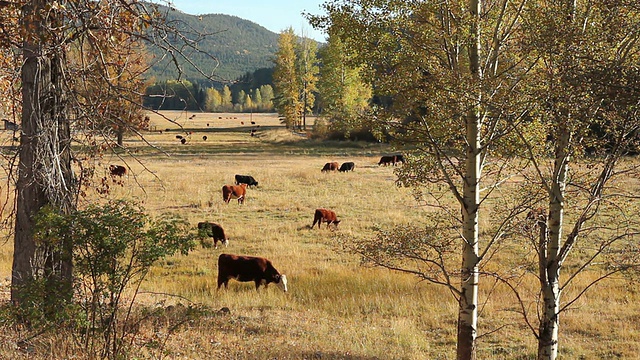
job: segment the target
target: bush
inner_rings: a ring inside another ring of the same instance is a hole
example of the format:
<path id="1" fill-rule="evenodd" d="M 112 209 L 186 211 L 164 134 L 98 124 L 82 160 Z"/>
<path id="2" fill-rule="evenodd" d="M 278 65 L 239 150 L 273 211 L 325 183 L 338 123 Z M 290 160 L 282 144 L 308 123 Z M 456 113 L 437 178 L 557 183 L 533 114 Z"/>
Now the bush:
<path id="1" fill-rule="evenodd" d="M 85 350 L 101 358 L 113 358 L 126 353 L 128 340 L 135 328 L 127 325 L 139 286 L 154 263 L 178 252 L 185 254 L 194 247 L 194 241 L 188 233 L 186 221 L 167 215 L 157 219 L 150 219 L 140 206 L 124 201 L 114 201 L 104 205 L 91 205 L 86 209 L 67 215 L 60 214 L 49 208 L 43 209 L 36 221 L 35 237 L 37 241 L 45 242 L 53 245 L 71 243 L 73 247 L 74 303 L 74 315 L 69 322 L 75 327 Z M 37 309 L 39 303 L 33 302 Z M 33 310 L 34 315 L 41 313 Z"/>

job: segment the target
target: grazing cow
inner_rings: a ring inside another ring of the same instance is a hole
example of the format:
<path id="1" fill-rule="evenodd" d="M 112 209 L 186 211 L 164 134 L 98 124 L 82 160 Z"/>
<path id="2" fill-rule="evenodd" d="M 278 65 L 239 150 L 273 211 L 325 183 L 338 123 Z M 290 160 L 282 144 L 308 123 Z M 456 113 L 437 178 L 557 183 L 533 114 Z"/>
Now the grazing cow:
<path id="1" fill-rule="evenodd" d="M 276 283 L 285 293 L 287 290 L 287 279 L 285 275 L 280 273 L 275 269 L 270 260 L 261 257 L 245 256 L 226 254 L 220 254 L 218 261 L 218 290 L 223 283 L 227 289 L 230 278 L 242 282 L 247 282 L 251 281 L 255 282 L 256 291 L 263 283 L 266 289 L 269 283 Z"/>
<path id="2" fill-rule="evenodd" d="M 321 171 L 321 172 L 334 171 L 338 170 L 339 166 L 339 163 L 335 162 L 329 162 L 325 164 Z"/>
<path id="3" fill-rule="evenodd" d="M 390 164 L 395 165 L 396 157 L 392 155 L 390 156 L 382 156 L 378 164 L 378 165 L 382 165 L 386 166 Z"/>
<path id="4" fill-rule="evenodd" d="M 344 162 L 346 163 L 342 163 L 342 164 L 338 170 L 340 172 L 353 171 L 355 167 L 355 166 L 354 162 Z"/>
<path id="5" fill-rule="evenodd" d="M 176 135 L 176 137 L 175 135 L 176 139 L 182 139 L 184 138 L 180 135 Z"/>
<path id="6" fill-rule="evenodd" d="M 318 223 L 318 229 L 320 229 L 322 222 L 327 222 L 327 229 L 330 224 L 334 224 L 336 229 L 341 220 L 337 220 L 336 214 L 334 211 L 320 208 L 315 210 L 314 219 L 311 229 L 312 227 L 312 230 L 316 223 Z"/>
<path id="7" fill-rule="evenodd" d="M 222 242 L 225 246 L 228 246 L 228 240 L 226 236 L 223 228 L 218 224 L 206 221 L 197 223 L 198 230 L 200 236 L 205 235 L 213 238 L 214 244 L 214 248 L 217 248 L 218 241 Z"/>
<path id="8" fill-rule="evenodd" d="M 180 140 L 181 144 L 186 144 L 187 140 L 184 138 L 183 138 Z"/>
<path id="9" fill-rule="evenodd" d="M 205 141 L 206 141 L 208 137 L 205 135 L 202 137 L 204 142 Z"/>
<path id="10" fill-rule="evenodd" d="M 247 184 L 241 184 L 239 185 L 223 185 L 222 190 L 223 198 L 224 202 L 228 204 L 232 198 L 234 199 L 238 198 L 238 204 L 243 204 L 245 197 Z"/>
<path id="11" fill-rule="evenodd" d="M 250 187 L 253 186 L 258 186 L 258 182 L 252 176 L 248 175 L 240 175 L 236 174 L 235 177 L 236 185 L 245 184 Z"/>
<path id="12" fill-rule="evenodd" d="M 109 168 L 110 174 L 113 178 L 114 177 L 116 176 L 121 177 L 127 174 L 127 170 L 124 166 L 118 165 L 110 165 Z"/>

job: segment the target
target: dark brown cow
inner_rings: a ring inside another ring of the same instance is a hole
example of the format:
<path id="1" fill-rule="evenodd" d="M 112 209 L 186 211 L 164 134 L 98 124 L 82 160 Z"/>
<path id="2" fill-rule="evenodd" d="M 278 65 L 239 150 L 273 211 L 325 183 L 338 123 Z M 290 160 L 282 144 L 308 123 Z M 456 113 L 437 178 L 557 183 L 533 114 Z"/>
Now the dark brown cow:
<path id="1" fill-rule="evenodd" d="M 329 162 L 325 164 L 321 171 L 324 172 L 330 171 L 334 171 L 338 170 L 339 166 L 340 166 L 339 163 L 335 162 Z"/>
<path id="2" fill-rule="evenodd" d="M 238 204 L 242 204 L 244 201 L 246 193 L 246 189 L 247 185 L 245 184 L 238 185 L 223 185 L 222 190 L 223 198 L 224 202 L 228 204 L 232 198 L 234 199 L 238 198 Z"/>
<path id="3" fill-rule="evenodd" d="M 328 228 L 330 224 L 334 224 L 336 229 L 341 220 L 337 220 L 336 213 L 331 210 L 321 208 L 315 210 L 314 219 L 311 229 L 312 227 L 312 230 L 316 223 L 318 223 L 318 229 L 320 229 L 322 222 L 326 222 Z"/>
<path id="4" fill-rule="evenodd" d="M 287 279 L 285 275 L 280 273 L 275 269 L 270 260 L 261 257 L 245 256 L 226 254 L 220 254 L 218 261 L 218 290 L 223 283 L 227 289 L 230 278 L 242 282 L 247 282 L 251 281 L 255 282 L 256 290 L 263 284 L 267 288 L 269 283 L 276 283 L 285 293 L 287 290 Z"/>
<path id="5" fill-rule="evenodd" d="M 355 166 L 354 162 L 345 162 L 344 164 L 343 162 L 338 170 L 340 172 L 353 171 L 355 167 Z"/>
<path id="6" fill-rule="evenodd" d="M 116 176 L 121 177 L 127 174 L 127 170 L 124 166 L 118 165 L 110 165 L 109 168 L 110 174 L 113 178 L 114 177 Z"/>
<path id="7" fill-rule="evenodd" d="M 211 222 L 206 221 L 202 222 L 198 222 L 197 226 L 199 230 L 199 234 L 201 237 L 205 235 L 213 238 L 214 244 L 214 248 L 217 248 L 218 241 L 222 242 L 225 246 L 228 246 L 228 239 L 225 234 L 224 229 L 218 224 Z"/>
<path id="8" fill-rule="evenodd" d="M 395 165 L 396 159 L 396 157 L 392 155 L 388 156 L 382 156 L 378 164 L 378 165 L 382 165 L 386 166 L 390 164 Z"/>

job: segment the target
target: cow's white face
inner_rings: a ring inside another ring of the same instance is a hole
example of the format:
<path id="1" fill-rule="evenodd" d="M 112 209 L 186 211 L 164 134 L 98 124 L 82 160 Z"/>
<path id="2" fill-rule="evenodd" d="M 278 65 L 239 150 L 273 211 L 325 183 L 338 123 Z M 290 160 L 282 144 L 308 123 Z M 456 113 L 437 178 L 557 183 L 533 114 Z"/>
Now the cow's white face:
<path id="1" fill-rule="evenodd" d="M 283 290 L 285 292 L 287 292 L 287 280 L 286 275 L 282 274 L 281 276 L 280 274 L 280 280 L 277 284 L 277 286 Z"/>

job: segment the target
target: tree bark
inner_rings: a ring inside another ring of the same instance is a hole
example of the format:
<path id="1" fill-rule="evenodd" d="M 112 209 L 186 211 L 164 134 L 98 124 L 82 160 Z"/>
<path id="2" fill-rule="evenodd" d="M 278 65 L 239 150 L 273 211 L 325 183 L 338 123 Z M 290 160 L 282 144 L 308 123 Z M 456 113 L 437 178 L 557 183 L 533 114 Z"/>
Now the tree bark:
<path id="1" fill-rule="evenodd" d="M 466 173 L 463 189 L 462 215 L 463 219 L 463 240 L 461 278 L 461 292 L 459 302 L 458 331 L 457 338 L 457 360 L 471 360 L 476 359 L 476 348 L 478 309 L 478 294 L 479 236 L 478 213 L 480 200 L 481 152 L 480 132 L 482 121 L 481 108 L 482 94 L 480 89 L 482 74 L 480 63 L 481 44 L 480 39 L 480 18 L 481 0 L 470 0 L 469 4 L 471 13 L 473 17 L 471 28 L 471 32 L 474 42 L 470 47 L 469 54 L 469 70 L 475 82 L 476 90 L 476 102 L 469 112 L 466 118 L 466 138 L 467 142 Z"/>
<path id="2" fill-rule="evenodd" d="M 12 269 L 11 299 L 14 304 L 18 304 L 22 302 L 21 290 L 33 279 L 34 275 L 32 267 L 36 248 L 33 237 L 33 221 L 34 211 L 46 205 L 46 197 L 42 188 L 34 181 L 35 155 L 33 149 L 37 147 L 38 122 L 37 118 L 41 112 L 39 98 L 39 94 L 43 93 L 41 77 L 46 77 L 50 72 L 50 63 L 39 56 L 41 49 L 38 45 L 31 41 L 26 41 L 23 47 L 23 55 L 24 61 L 21 71 L 23 105 L 22 110 L 22 131 L 20 141 L 18 176 L 16 188 L 16 217 L 14 241 L 14 252 Z M 33 2 L 24 6 L 23 10 L 25 27 L 38 26 L 29 20 L 43 3 Z"/>
<path id="3" fill-rule="evenodd" d="M 543 306 L 542 317 L 540 321 L 538 345 L 538 360 L 556 360 L 558 352 L 558 339 L 560 296 L 559 280 L 560 274 L 560 264 L 559 253 L 561 246 L 563 217 L 565 204 L 564 199 L 570 157 L 568 151 L 571 138 L 570 130 L 564 126 L 559 126 L 559 137 L 556 147 L 552 184 L 549 196 L 548 244 L 545 253 L 540 252 L 540 281 L 543 298 Z"/>
<path id="4" fill-rule="evenodd" d="M 36 244 L 34 240 L 34 217 L 45 205 L 50 204 L 63 213 L 69 213 L 74 207 L 74 187 L 72 180 L 69 120 L 66 116 L 65 101 L 62 79 L 63 54 L 55 52 L 55 39 L 47 38 L 45 30 L 47 22 L 59 20 L 50 12 L 46 13 L 47 0 L 32 0 L 23 7 L 23 27 L 28 30 L 23 45 L 23 66 L 21 70 L 22 90 L 22 130 L 19 154 L 18 177 L 16 188 L 16 217 L 14 241 L 14 253 L 12 269 L 11 300 L 15 304 L 23 303 L 25 294 L 22 290 L 37 277 L 44 277 L 48 284 L 46 291 L 50 293 L 45 301 L 57 302 L 71 297 L 71 244 Z M 47 20 L 41 17 L 47 13 Z"/>

